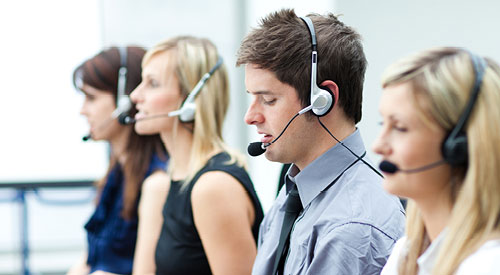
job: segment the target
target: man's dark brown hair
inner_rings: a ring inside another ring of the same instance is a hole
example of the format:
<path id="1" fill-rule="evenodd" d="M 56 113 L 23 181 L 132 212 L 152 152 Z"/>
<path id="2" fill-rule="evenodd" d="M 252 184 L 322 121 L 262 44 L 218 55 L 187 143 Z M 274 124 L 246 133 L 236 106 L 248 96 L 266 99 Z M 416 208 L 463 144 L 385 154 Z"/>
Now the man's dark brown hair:
<path id="1" fill-rule="evenodd" d="M 304 108 L 310 104 L 311 56 L 312 49 L 311 36 L 306 24 L 296 15 L 293 9 L 284 9 L 273 13 L 262 19 L 258 27 L 250 32 L 244 39 L 238 52 L 236 65 L 253 64 L 262 69 L 266 69 L 274 72 L 278 80 L 295 88 Z M 362 112 L 361 108 L 363 85 L 367 62 L 364 54 L 360 36 L 355 30 L 341 22 L 334 14 L 329 13 L 325 15 L 311 14 L 307 15 L 313 22 L 317 38 L 318 58 L 318 70 L 317 75 L 318 85 L 325 80 L 333 80 L 339 88 L 339 99 L 337 103 L 344 111 L 346 115 L 356 123 L 360 121 Z"/>

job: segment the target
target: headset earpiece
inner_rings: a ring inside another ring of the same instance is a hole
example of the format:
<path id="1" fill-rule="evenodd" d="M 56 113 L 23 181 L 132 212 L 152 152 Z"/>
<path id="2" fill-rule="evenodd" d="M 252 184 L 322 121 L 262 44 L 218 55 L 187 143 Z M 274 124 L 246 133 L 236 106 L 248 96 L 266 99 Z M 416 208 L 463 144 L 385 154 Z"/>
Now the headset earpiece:
<path id="1" fill-rule="evenodd" d="M 194 101 L 189 101 L 188 103 L 187 99 L 186 99 L 181 106 L 181 108 L 175 111 L 169 112 L 168 116 L 172 117 L 173 116 L 178 116 L 180 121 L 185 123 L 194 121 L 194 118 L 196 109 L 196 105 Z"/>
<path id="2" fill-rule="evenodd" d="M 471 52 L 467 51 L 471 59 L 475 76 L 475 80 L 471 92 L 469 101 L 465 107 L 454 128 L 448 133 L 447 137 L 443 141 L 441 149 L 444 160 L 452 166 L 460 166 L 467 165 L 468 159 L 468 143 L 466 134 L 464 129 L 468 119 L 469 118 L 476 101 L 479 94 L 482 81 L 487 64 L 484 59 L 476 55 Z"/>
<path id="3" fill-rule="evenodd" d="M 468 160 L 468 144 L 466 134 L 462 133 L 455 137 L 451 138 L 451 131 L 447 137 L 442 144 L 442 153 L 444 160 L 448 163 L 453 166 L 458 166 L 466 164 Z"/>
<path id="4" fill-rule="evenodd" d="M 322 90 L 323 90 L 328 93 L 328 94 L 331 99 L 331 104 L 330 108 L 327 112 L 327 113 L 334 107 L 336 102 L 335 97 L 335 95 L 333 91 L 327 86 L 317 86 Z"/>
<path id="5" fill-rule="evenodd" d="M 328 87 L 324 86 L 318 86 L 317 90 L 311 99 L 311 105 L 313 106 L 312 110 L 315 115 L 319 117 L 321 117 L 329 113 L 333 107 L 335 103 L 335 101 L 333 93 Z"/>
<path id="6" fill-rule="evenodd" d="M 197 95 L 201 90 L 205 84 L 208 80 L 213 74 L 223 63 L 223 58 L 219 57 L 216 64 L 212 67 L 210 71 L 204 74 L 203 76 L 193 89 L 188 95 L 181 106 L 178 110 L 169 112 L 168 115 L 169 117 L 178 116 L 180 121 L 185 123 L 194 121 L 195 114 L 196 110 L 196 106 L 195 99 Z"/>

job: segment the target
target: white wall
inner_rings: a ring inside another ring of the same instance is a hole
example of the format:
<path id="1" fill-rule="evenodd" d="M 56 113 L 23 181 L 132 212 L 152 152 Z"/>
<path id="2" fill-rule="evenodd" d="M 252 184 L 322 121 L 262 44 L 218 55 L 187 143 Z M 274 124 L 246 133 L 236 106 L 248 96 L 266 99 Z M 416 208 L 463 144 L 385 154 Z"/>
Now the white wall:
<path id="1" fill-rule="evenodd" d="M 93 143 L 83 144 L 81 138 L 88 130 L 85 120 L 78 113 L 83 98 L 72 87 L 71 78 L 72 70 L 84 59 L 97 52 L 101 48 L 98 0 L 78 0 L 69 1 L 59 0 L 17 0 L 0 2 L 0 77 L 1 81 L 0 114 L 1 127 L 0 148 L 0 183 L 11 183 L 20 181 L 69 180 L 83 180 L 92 179 L 105 172 L 107 158 L 105 144 Z M 30 262 L 33 270 L 48 270 L 71 264 L 83 248 L 84 238 L 83 223 L 89 216 L 93 204 L 89 202 L 76 206 L 58 207 L 42 204 L 31 193 L 27 197 L 28 215 L 28 234 L 33 254 Z M 17 203 L 8 202 L 15 194 L 10 190 L 5 190 L 0 185 L 0 274 L 7 273 L 19 274 L 19 248 L 21 228 L 20 208 Z M 88 197 L 88 191 L 74 190 L 64 192 L 60 189 L 58 199 L 71 199 L 75 193 L 78 198 L 83 191 L 83 196 Z"/>
<path id="2" fill-rule="evenodd" d="M 364 38 L 365 50 L 369 64 L 367 69 L 364 92 L 363 118 L 359 126 L 366 144 L 369 149 L 380 129 L 378 125 L 381 120 L 378 111 L 378 102 L 381 94 L 380 77 L 387 66 L 402 57 L 413 52 L 436 46 L 455 46 L 466 47 L 480 55 L 491 57 L 500 63 L 500 18 L 497 13 L 500 9 L 500 2 L 491 0 L 468 1 L 464 0 L 436 0 L 404 1 L 393 0 L 375 1 L 347 0 L 337 2 L 337 12 L 342 15 L 344 21 L 358 30 Z M 381 159 L 368 150 L 369 155 L 374 160 Z"/>
<path id="3" fill-rule="evenodd" d="M 101 46 L 99 39 L 100 28 L 98 18 L 97 1 L 76 0 L 71 2 L 60 0 L 35 1 L 31 0 L 0 1 L 0 35 L 2 39 L 0 54 L 0 74 L 2 81 L 0 108 L 0 120 L 3 134 L 0 138 L 0 182 L 32 180 L 79 179 L 92 179 L 104 172 L 107 159 L 103 144 L 91 143 L 83 144 L 81 138 L 88 130 L 85 120 L 78 114 L 83 97 L 76 92 L 71 83 L 73 69 L 84 59 L 95 53 Z"/>

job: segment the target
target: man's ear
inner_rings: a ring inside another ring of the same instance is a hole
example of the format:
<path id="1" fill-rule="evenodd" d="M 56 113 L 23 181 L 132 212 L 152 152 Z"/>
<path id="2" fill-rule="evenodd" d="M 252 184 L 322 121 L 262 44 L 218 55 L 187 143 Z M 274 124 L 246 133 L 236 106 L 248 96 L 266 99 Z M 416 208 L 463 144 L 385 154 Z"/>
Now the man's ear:
<path id="1" fill-rule="evenodd" d="M 339 89 L 337 85 L 334 81 L 329 80 L 325 80 L 319 85 L 325 87 L 326 87 L 332 92 L 335 105 L 332 107 L 333 109 L 338 102 L 339 98 Z"/>

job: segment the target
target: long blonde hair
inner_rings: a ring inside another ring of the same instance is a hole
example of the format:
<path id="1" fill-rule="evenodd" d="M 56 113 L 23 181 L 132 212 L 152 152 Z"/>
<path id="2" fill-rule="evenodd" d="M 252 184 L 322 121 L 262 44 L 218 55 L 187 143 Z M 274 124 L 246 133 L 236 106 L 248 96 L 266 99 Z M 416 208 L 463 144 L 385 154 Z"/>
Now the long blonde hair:
<path id="1" fill-rule="evenodd" d="M 184 182 L 184 187 L 207 162 L 213 156 L 212 152 L 224 151 L 229 153 L 231 157 L 230 163 L 235 163 L 244 167 L 243 157 L 225 144 L 222 136 L 223 124 L 229 104 L 229 85 L 226 67 L 223 63 L 213 74 L 200 91 L 195 100 L 196 108 L 193 129 L 193 145 L 191 149 L 191 155 L 188 174 Z M 143 60 L 143 67 L 155 55 L 167 51 L 172 51 L 177 60 L 174 69 L 182 96 L 186 97 L 204 75 L 212 69 L 219 59 L 219 54 L 214 44 L 207 39 L 188 36 L 179 36 L 164 41 L 151 48 L 146 54 Z M 174 135 L 182 122 L 177 120 L 174 127 Z M 170 165 L 168 173 L 172 172 Z"/>
<path id="2" fill-rule="evenodd" d="M 480 245 L 500 232 L 500 168 L 500 107 L 500 67 L 490 59 L 486 59 L 487 65 L 477 101 L 465 127 L 468 143 L 468 167 L 454 167 L 458 172 L 450 181 L 451 189 L 450 198 L 453 204 L 448 229 L 433 270 L 434 275 L 454 274 L 462 261 L 477 249 Z M 451 131 L 469 100 L 475 76 L 470 54 L 465 50 L 458 48 L 434 48 L 405 58 L 390 66 L 384 74 L 382 81 L 383 87 L 405 82 L 412 85 L 417 105 L 423 116 L 428 116 L 427 122 L 432 121 L 446 131 Z M 418 274 L 417 259 L 430 244 L 419 210 L 411 200 L 408 205 L 407 227 L 406 231 L 408 248 L 399 261 L 399 274 Z"/>

